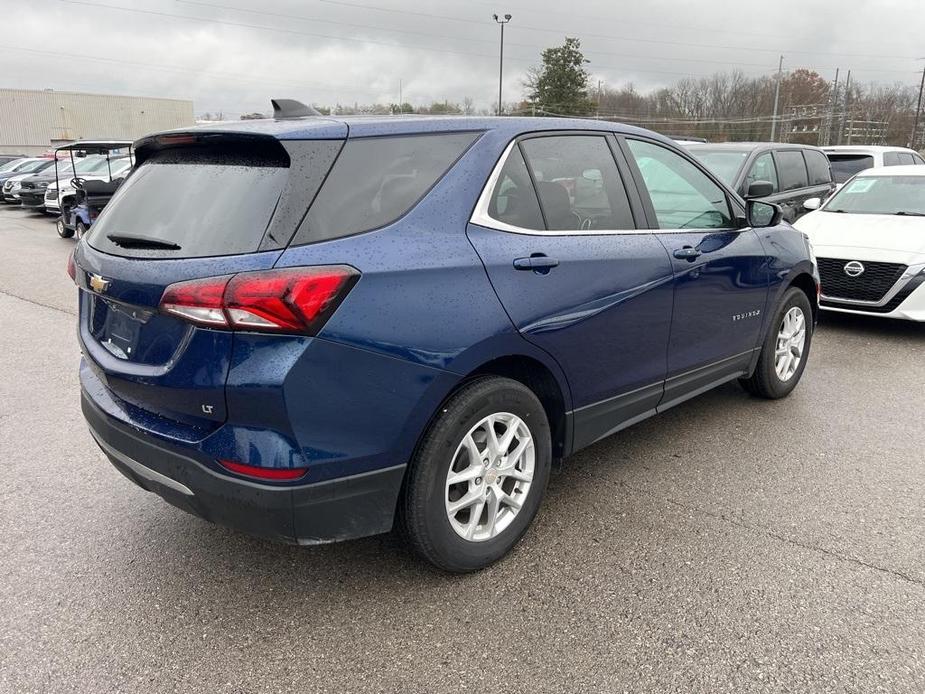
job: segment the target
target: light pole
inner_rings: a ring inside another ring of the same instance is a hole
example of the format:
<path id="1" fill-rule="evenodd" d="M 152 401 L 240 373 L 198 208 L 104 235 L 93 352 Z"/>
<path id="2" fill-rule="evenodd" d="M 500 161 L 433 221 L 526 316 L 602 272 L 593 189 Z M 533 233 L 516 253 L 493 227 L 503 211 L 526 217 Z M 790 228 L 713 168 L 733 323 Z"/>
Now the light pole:
<path id="1" fill-rule="evenodd" d="M 502 116 L 502 99 L 503 77 L 503 57 L 504 35 L 504 26 L 511 20 L 512 16 L 511 14 L 507 14 L 503 15 L 503 18 L 494 13 L 493 18 L 500 25 L 501 29 L 499 64 L 499 85 L 498 108 L 497 115 Z"/>

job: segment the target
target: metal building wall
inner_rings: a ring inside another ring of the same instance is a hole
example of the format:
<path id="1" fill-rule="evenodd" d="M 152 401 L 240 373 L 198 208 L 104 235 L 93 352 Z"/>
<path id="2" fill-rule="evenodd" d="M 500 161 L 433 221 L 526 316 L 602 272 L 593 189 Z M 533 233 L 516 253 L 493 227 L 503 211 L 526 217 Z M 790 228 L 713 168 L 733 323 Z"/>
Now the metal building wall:
<path id="1" fill-rule="evenodd" d="M 193 101 L 184 100 L 123 96 L 43 90 L 0 89 L 0 153 L 38 154 L 46 151 L 54 144 L 80 139 L 135 139 L 154 131 L 194 125 Z"/>

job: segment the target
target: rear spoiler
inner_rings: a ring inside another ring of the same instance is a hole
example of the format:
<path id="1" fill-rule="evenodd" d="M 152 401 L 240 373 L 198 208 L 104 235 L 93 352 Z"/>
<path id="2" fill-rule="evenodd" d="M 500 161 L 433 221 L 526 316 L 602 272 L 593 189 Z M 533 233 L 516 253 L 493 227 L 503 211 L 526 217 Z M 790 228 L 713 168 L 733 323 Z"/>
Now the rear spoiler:
<path id="1" fill-rule="evenodd" d="M 138 140 L 135 144 L 135 154 L 136 166 L 140 165 L 152 156 L 161 151 L 190 149 L 202 152 L 209 151 L 219 154 L 229 155 L 233 153 L 244 154 L 264 159 L 277 161 L 277 165 L 289 166 L 289 155 L 282 143 L 274 136 L 261 133 L 247 133 L 228 131 L 190 130 L 192 131 L 175 131 L 147 136 Z"/>

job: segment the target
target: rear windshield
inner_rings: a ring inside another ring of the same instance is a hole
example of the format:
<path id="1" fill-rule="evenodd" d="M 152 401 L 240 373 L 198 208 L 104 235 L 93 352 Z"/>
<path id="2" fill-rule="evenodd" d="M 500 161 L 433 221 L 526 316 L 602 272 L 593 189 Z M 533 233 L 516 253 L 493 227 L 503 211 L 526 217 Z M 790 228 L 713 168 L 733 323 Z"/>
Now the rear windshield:
<path id="1" fill-rule="evenodd" d="M 167 257 L 182 258 L 250 253 L 258 249 L 288 178 L 289 169 L 281 160 L 227 153 L 214 154 L 177 149 L 163 151 L 148 159 L 127 179 L 93 225 L 86 241 L 93 247 L 103 252 L 119 255 L 157 255 L 156 245 L 144 242 L 155 241 L 180 247 L 164 252 Z M 125 238 L 143 239 L 137 245 Z"/>
<path id="2" fill-rule="evenodd" d="M 874 167 L 874 161 L 873 157 L 869 155 L 847 154 L 837 154 L 829 153 L 828 156 L 831 166 L 834 178 L 836 183 L 843 183 L 860 171 Z"/>

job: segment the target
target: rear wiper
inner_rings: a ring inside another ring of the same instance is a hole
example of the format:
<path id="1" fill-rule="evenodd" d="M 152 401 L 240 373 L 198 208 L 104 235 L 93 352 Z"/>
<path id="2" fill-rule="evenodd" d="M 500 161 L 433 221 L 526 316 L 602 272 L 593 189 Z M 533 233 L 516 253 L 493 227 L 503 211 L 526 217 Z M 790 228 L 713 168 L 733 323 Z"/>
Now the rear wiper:
<path id="1" fill-rule="evenodd" d="M 910 211 L 899 211 L 893 214 L 899 216 L 908 216 L 925 217 L 925 213 L 922 213 Z"/>
<path id="2" fill-rule="evenodd" d="M 181 246 L 175 243 L 151 237 L 140 235 L 116 234 L 110 234 L 106 237 L 118 246 L 126 248 L 134 248 L 145 249 L 143 248 L 170 250 L 180 250 Z"/>

